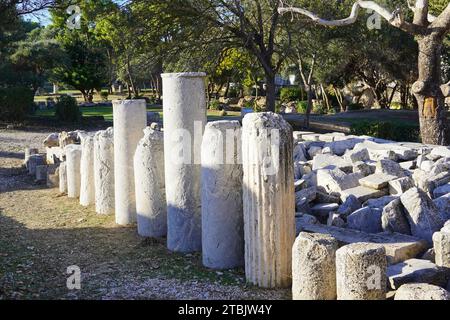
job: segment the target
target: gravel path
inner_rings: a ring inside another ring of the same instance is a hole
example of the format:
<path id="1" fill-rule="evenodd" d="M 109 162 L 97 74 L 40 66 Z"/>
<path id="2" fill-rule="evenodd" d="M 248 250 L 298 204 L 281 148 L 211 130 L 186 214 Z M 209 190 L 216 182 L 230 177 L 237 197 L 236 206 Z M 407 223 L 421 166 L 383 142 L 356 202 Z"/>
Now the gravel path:
<path id="1" fill-rule="evenodd" d="M 290 299 L 290 290 L 266 290 L 247 286 L 243 269 L 216 272 L 203 267 L 200 254 L 181 255 L 167 251 L 165 240 L 147 239 L 138 236 L 135 227 L 116 227 L 113 216 L 98 216 L 92 207 L 82 208 L 77 201 L 58 194 L 57 189 L 48 189 L 35 183 L 22 167 L 23 151 L 25 147 L 39 148 L 43 152 L 42 142 L 52 130 L 18 131 L 0 130 L 0 299 L 231 299 L 235 300 L 246 299 Z M 67 290 L 67 266 L 78 265 L 82 274 L 81 290 Z"/>

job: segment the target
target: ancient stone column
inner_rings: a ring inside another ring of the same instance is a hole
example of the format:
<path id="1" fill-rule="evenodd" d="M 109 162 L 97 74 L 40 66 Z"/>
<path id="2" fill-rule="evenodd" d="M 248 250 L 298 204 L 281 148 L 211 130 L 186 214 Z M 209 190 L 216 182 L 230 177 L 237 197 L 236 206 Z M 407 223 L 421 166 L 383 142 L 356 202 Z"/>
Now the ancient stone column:
<path id="1" fill-rule="evenodd" d="M 62 162 L 61 161 L 59 168 L 59 189 L 60 193 L 67 193 L 67 170 L 66 161 Z"/>
<path id="2" fill-rule="evenodd" d="M 164 159 L 164 135 L 162 131 L 147 127 L 144 131 L 144 137 L 139 143 L 134 158 L 135 183 L 136 193 L 136 204 L 137 216 L 138 234 L 145 237 L 154 237 L 156 238 L 166 236 L 167 232 L 167 208 L 165 194 Z"/>
<path id="3" fill-rule="evenodd" d="M 143 135 L 143 131 L 146 126 L 146 104 L 145 100 L 121 100 L 113 102 L 114 132 L 114 154 L 115 194 L 115 211 L 116 223 L 120 225 L 127 225 L 136 222 L 136 208 L 133 157 L 139 141 Z"/>
<path id="4" fill-rule="evenodd" d="M 229 269 L 244 265 L 244 246 L 242 184 L 243 177 L 241 159 L 241 127 L 239 121 L 218 121 L 209 123 L 206 126 L 203 138 L 201 155 L 202 207 L 202 246 L 203 264 L 207 267 L 215 269 Z"/>
<path id="5" fill-rule="evenodd" d="M 376 244 L 366 243 L 354 243 L 343 247 L 337 250 L 336 255 L 337 294 L 337 300 L 382 300 L 386 299 L 386 288 L 387 282 L 386 271 L 387 265 L 385 247 Z"/>
<path id="6" fill-rule="evenodd" d="M 450 234 L 440 231 L 442 232 L 437 232 L 433 234 L 433 240 L 435 255 L 435 259 L 436 265 L 443 267 L 450 268 Z"/>
<path id="7" fill-rule="evenodd" d="M 27 161 L 27 166 L 29 174 L 35 176 L 36 174 L 36 169 L 38 166 L 45 165 L 45 159 L 43 155 L 41 154 L 33 154 L 31 155 L 30 155 Z"/>
<path id="8" fill-rule="evenodd" d="M 115 199 L 114 176 L 114 137 L 113 128 L 111 127 L 106 130 L 100 131 L 97 132 L 94 138 L 94 163 L 95 197 L 95 202 L 96 212 L 99 214 L 106 214 L 104 215 L 114 214 Z"/>
<path id="9" fill-rule="evenodd" d="M 205 73 L 177 73 L 175 74 L 163 74 L 164 133 L 165 166 L 166 196 L 167 203 L 168 225 L 167 245 L 170 250 L 180 252 L 192 252 L 201 250 L 201 208 L 200 181 L 201 169 L 200 165 L 202 132 L 206 123 Z"/>
<path id="10" fill-rule="evenodd" d="M 339 247 L 336 239 L 328 235 L 322 234 L 312 234 L 302 232 L 297 238 L 294 244 L 292 254 L 292 294 L 294 300 L 336 300 L 336 251 Z"/>
<path id="11" fill-rule="evenodd" d="M 244 171 L 243 187 L 245 250 L 245 269 L 247 281 L 262 287 L 288 287 L 291 283 L 291 270 L 292 248 L 295 238 L 295 207 L 293 149 L 293 136 L 291 126 L 279 115 L 270 112 L 266 113 L 255 113 L 246 115 L 243 120 L 242 143 L 243 173 Z"/>
<path id="12" fill-rule="evenodd" d="M 81 178 L 80 170 L 81 164 L 81 158 L 82 150 L 81 145 L 69 145 L 65 147 L 66 159 L 67 184 L 67 193 L 69 198 L 77 198 L 80 196 Z"/>
<path id="13" fill-rule="evenodd" d="M 81 177 L 80 200 L 80 204 L 83 206 L 87 206 L 91 205 L 95 203 L 94 161 L 94 140 L 92 135 L 86 134 L 82 134 L 81 137 L 82 154 L 81 161 Z"/>
<path id="14" fill-rule="evenodd" d="M 38 154 L 39 152 L 39 150 L 35 148 L 25 148 L 25 151 L 24 162 L 23 162 L 26 167 L 28 168 L 28 162 L 31 155 Z"/>

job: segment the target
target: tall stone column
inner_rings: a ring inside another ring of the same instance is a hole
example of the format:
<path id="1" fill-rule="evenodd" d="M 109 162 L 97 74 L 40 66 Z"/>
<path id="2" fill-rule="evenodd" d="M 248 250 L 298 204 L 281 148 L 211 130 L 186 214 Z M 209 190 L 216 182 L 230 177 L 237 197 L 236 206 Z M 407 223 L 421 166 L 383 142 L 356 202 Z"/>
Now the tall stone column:
<path id="1" fill-rule="evenodd" d="M 292 294 L 294 300 L 336 300 L 336 251 L 338 248 L 338 241 L 329 235 L 321 234 L 312 234 L 302 232 L 297 238 L 293 246 L 292 277 Z"/>
<path id="2" fill-rule="evenodd" d="M 337 298 L 339 300 L 382 300 L 386 299 L 386 294 L 387 278 L 386 274 L 387 264 L 385 249 L 383 246 L 370 243 L 353 243 L 345 246 L 337 250 L 336 255 Z"/>
<path id="3" fill-rule="evenodd" d="M 67 170 L 66 161 L 62 162 L 61 161 L 59 168 L 59 190 L 61 194 L 67 193 Z"/>
<path id="4" fill-rule="evenodd" d="M 81 177 L 80 200 L 80 204 L 83 206 L 87 206 L 91 205 L 95 203 L 94 161 L 94 140 L 92 135 L 82 134 L 81 137 L 82 154 L 81 159 Z"/>
<path id="5" fill-rule="evenodd" d="M 115 201 L 114 174 L 114 137 L 113 128 L 111 127 L 106 130 L 97 132 L 94 138 L 94 163 L 95 197 L 95 205 L 97 213 L 107 215 L 114 214 Z"/>
<path id="6" fill-rule="evenodd" d="M 246 277 L 249 282 L 262 287 L 289 287 L 291 283 L 291 272 L 292 248 L 295 238 L 295 207 L 293 149 L 293 135 L 291 126 L 279 115 L 270 112 L 266 113 L 255 113 L 246 115 L 243 120 L 242 143 L 243 173 L 244 171 L 243 186 L 244 220 L 245 248 L 245 267 Z"/>
<path id="7" fill-rule="evenodd" d="M 66 159 L 67 184 L 67 193 L 69 198 L 77 198 L 80 196 L 81 180 L 81 176 L 80 171 L 82 150 L 81 145 L 69 145 L 65 147 Z"/>
<path id="8" fill-rule="evenodd" d="M 166 236 L 167 232 L 167 208 L 165 194 L 164 159 L 164 135 L 162 131 L 147 127 L 144 131 L 144 137 L 139 143 L 134 158 L 135 181 L 138 234 L 145 237 L 154 237 L 156 238 Z"/>
<path id="9" fill-rule="evenodd" d="M 202 246 L 203 264 L 207 267 L 215 269 L 229 269 L 244 265 L 244 245 L 242 187 L 242 181 L 243 177 L 241 159 L 241 124 L 237 121 L 219 121 L 206 124 L 202 145 L 201 159 L 202 173 L 201 177 L 202 185 L 201 193 L 202 213 Z"/>
<path id="10" fill-rule="evenodd" d="M 143 135 L 143 131 L 146 126 L 146 100 L 118 100 L 113 102 L 114 134 L 114 159 L 115 189 L 115 211 L 116 223 L 120 225 L 127 225 L 136 222 L 136 207 L 134 177 L 133 155 L 139 142 Z"/>
<path id="11" fill-rule="evenodd" d="M 200 182 L 201 168 L 200 164 L 202 132 L 207 121 L 206 116 L 205 73 L 177 73 L 175 74 L 163 74 L 164 134 L 166 194 L 168 221 L 168 228 L 167 243 L 169 250 L 180 252 L 192 252 L 201 250 L 201 207 Z"/>

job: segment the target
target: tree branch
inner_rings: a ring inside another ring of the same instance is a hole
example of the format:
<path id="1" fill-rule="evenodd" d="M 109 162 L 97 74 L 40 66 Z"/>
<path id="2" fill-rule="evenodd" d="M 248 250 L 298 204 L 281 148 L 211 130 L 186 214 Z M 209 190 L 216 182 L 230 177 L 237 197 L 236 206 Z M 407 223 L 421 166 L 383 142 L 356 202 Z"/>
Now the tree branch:
<path id="1" fill-rule="evenodd" d="M 437 30 L 440 35 L 443 36 L 449 32 L 450 28 L 450 3 L 449 3 L 446 8 L 436 19 L 431 25 L 430 27 L 435 30 Z"/>
<path id="2" fill-rule="evenodd" d="M 377 13 L 386 20 L 393 26 L 413 35 L 425 34 L 427 28 L 414 24 L 410 23 L 404 20 L 403 16 L 401 13 L 400 8 L 391 13 L 386 9 L 373 1 L 362 1 L 360 0 L 355 2 L 352 8 L 350 16 L 348 18 L 337 20 L 328 20 L 320 18 L 319 16 L 305 9 L 293 7 L 284 7 L 282 2 L 282 6 L 278 8 L 278 12 L 282 14 L 290 12 L 301 14 L 308 17 L 319 24 L 331 27 L 351 25 L 357 21 L 358 15 L 361 8 L 372 10 Z"/>

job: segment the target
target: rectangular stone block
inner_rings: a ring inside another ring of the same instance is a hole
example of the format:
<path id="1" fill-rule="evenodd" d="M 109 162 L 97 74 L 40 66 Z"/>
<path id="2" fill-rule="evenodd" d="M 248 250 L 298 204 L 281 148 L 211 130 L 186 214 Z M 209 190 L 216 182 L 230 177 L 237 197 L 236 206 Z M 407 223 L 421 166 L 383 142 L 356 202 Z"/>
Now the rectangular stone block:
<path id="1" fill-rule="evenodd" d="M 396 179 L 397 177 L 395 176 L 380 173 L 376 174 L 370 175 L 359 180 L 359 181 L 361 185 L 372 189 L 381 190 L 387 187 L 389 182 Z"/>
<path id="2" fill-rule="evenodd" d="M 344 202 L 345 200 L 348 196 L 353 195 L 362 203 L 363 203 L 370 199 L 383 197 L 384 196 L 388 194 L 388 190 L 387 189 L 377 190 L 370 188 L 362 186 L 358 186 L 353 188 L 344 190 L 341 197 Z"/>

